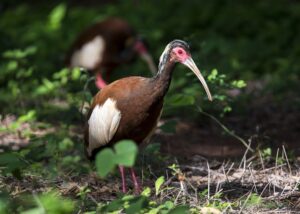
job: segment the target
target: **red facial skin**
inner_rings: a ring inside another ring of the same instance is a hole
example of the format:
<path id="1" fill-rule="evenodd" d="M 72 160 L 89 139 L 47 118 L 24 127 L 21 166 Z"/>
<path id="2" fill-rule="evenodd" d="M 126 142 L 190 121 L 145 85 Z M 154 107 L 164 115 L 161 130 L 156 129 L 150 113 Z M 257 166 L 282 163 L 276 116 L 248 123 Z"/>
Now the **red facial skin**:
<path id="1" fill-rule="evenodd" d="M 175 60 L 181 63 L 185 62 L 187 59 L 191 57 L 190 54 L 187 53 L 183 48 L 179 47 L 175 47 L 172 51 L 174 54 Z"/>

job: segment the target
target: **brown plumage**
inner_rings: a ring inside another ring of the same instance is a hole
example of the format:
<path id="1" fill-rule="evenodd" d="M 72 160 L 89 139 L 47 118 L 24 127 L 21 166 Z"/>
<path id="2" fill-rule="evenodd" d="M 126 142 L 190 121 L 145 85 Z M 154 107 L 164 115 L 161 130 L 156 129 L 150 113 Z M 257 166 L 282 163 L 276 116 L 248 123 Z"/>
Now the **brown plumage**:
<path id="1" fill-rule="evenodd" d="M 66 58 L 66 64 L 71 67 L 82 67 L 96 74 L 98 78 L 96 82 L 98 87 L 102 88 L 106 85 L 101 76 L 105 71 L 107 75 L 118 66 L 122 64 L 131 63 L 138 55 L 147 62 L 149 67 L 152 72 L 155 72 L 155 66 L 151 57 L 143 41 L 138 36 L 134 30 L 126 21 L 119 18 L 108 18 L 89 27 L 80 34 L 71 47 Z"/>
<path id="2" fill-rule="evenodd" d="M 137 77 L 128 77 L 116 81 L 103 88 L 94 98 L 89 115 L 85 135 L 85 144 L 88 156 L 91 158 L 100 150 L 104 147 L 112 145 L 118 141 L 124 139 L 133 139 L 138 145 L 149 137 L 155 128 L 161 114 L 163 106 L 163 99 L 168 90 L 171 80 L 173 70 L 176 62 L 180 62 L 190 68 L 197 76 L 203 85 L 207 93 L 209 100 L 212 100 L 209 90 L 200 72 L 192 60 L 189 50 L 189 46 L 183 41 L 179 40 L 175 40 L 167 45 L 160 59 L 159 69 L 157 75 L 151 78 Z M 123 191 L 127 189 L 123 187 Z M 108 135 L 112 137 L 107 138 Z"/>
<path id="3" fill-rule="evenodd" d="M 110 84 L 97 93 L 94 98 L 88 117 L 89 118 L 93 110 L 96 105 L 103 105 L 108 98 L 118 101 L 116 103 L 117 109 L 124 113 L 122 115 L 119 126 L 114 136 L 107 145 L 109 146 L 122 139 L 131 139 L 138 143 L 142 143 L 156 126 L 159 115 L 160 116 L 163 104 L 163 96 L 159 99 L 157 99 L 157 94 L 152 92 L 156 85 L 156 81 L 153 79 L 141 77 L 128 77 L 116 81 Z M 88 124 L 87 124 L 85 136 L 88 136 Z M 101 148 L 94 150 L 93 157 Z M 88 147 L 88 138 L 86 138 L 86 143 Z"/>

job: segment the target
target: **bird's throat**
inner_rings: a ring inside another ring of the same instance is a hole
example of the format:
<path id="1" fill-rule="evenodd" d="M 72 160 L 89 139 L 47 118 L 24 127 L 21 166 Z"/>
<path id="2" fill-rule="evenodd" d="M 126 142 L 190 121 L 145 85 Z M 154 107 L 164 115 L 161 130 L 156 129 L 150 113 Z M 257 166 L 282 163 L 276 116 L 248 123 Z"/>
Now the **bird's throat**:
<path id="1" fill-rule="evenodd" d="M 160 67 L 160 69 L 154 79 L 156 87 L 155 87 L 158 93 L 160 93 L 161 96 L 165 96 L 169 88 L 171 82 L 172 76 L 173 71 L 175 67 L 175 64 L 176 63 L 168 61 L 164 66 Z"/>

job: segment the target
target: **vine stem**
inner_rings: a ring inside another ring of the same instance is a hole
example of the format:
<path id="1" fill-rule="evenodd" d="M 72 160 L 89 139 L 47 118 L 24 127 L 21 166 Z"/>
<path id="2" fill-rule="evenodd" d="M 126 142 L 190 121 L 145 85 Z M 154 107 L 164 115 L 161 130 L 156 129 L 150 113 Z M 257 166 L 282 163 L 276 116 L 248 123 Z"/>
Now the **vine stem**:
<path id="1" fill-rule="evenodd" d="M 243 139 L 239 136 L 234 133 L 234 132 L 230 130 L 222 123 L 215 117 L 212 115 L 204 111 L 198 106 L 198 109 L 200 113 L 208 117 L 217 123 L 226 133 L 240 141 L 249 151 L 254 152 L 254 150 L 246 143 L 244 139 Z"/>

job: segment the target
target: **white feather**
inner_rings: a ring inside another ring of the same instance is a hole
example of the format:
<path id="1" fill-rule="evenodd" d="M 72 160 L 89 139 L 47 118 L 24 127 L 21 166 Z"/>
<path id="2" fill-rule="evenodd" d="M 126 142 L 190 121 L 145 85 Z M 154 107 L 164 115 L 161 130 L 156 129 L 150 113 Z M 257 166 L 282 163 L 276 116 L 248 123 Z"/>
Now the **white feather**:
<path id="1" fill-rule="evenodd" d="M 94 69 L 95 66 L 102 61 L 102 57 L 105 46 L 105 44 L 104 39 L 100 36 L 98 36 L 83 46 L 72 55 L 71 60 L 71 66 L 74 67 L 82 67 L 88 69 Z"/>
<path id="2" fill-rule="evenodd" d="M 163 52 L 160 57 L 159 62 L 159 71 L 163 70 L 163 67 L 165 63 L 165 57 L 168 53 L 170 49 L 170 44 L 168 44 L 165 48 Z"/>
<path id="3" fill-rule="evenodd" d="M 105 145 L 112 139 L 116 132 L 120 122 L 121 116 L 121 112 L 117 109 L 116 105 L 116 101 L 110 98 L 108 98 L 102 106 L 96 105 L 93 110 L 89 120 L 88 122 L 89 126 L 89 144 L 87 150 L 89 155 L 91 155 L 92 151 L 96 148 L 98 148 Z"/>

